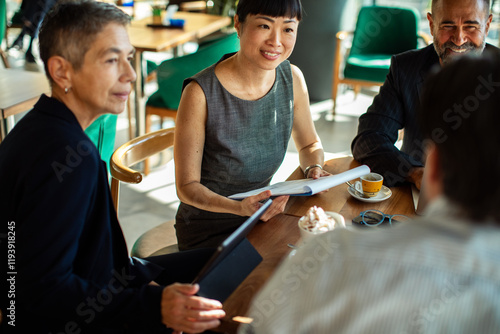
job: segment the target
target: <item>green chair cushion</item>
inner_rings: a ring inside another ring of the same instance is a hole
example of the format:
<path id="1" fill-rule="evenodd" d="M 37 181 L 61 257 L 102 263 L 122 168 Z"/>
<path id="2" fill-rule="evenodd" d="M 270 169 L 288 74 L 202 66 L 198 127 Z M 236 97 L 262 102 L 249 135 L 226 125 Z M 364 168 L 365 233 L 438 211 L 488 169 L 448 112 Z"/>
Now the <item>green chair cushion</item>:
<path id="1" fill-rule="evenodd" d="M 178 109 L 182 91 L 182 86 L 185 79 L 190 77 L 217 62 L 224 54 L 239 51 L 239 40 L 236 33 L 231 33 L 218 40 L 207 45 L 199 48 L 197 52 L 187 55 L 170 59 L 163 62 L 159 65 L 157 71 L 158 91 L 149 98 L 146 104 L 161 107 L 172 109 Z"/>
<path id="2" fill-rule="evenodd" d="M 158 65 L 154 62 L 150 60 L 146 60 L 146 67 L 148 76 L 151 72 L 155 71 L 158 67 Z"/>
<path id="3" fill-rule="evenodd" d="M 375 55 L 371 56 L 362 55 L 358 56 L 348 57 L 344 71 L 344 76 L 348 78 L 354 79 L 371 81 L 378 82 L 383 82 L 388 74 L 391 60 L 391 55 Z"/>
<path id="4" fill-rule="evenodd" d="M 85 131 L 85 132 L 95 145 L 98 150 L 103 161 L 105 161 L 109 172 L 109 162 L 112 155 L 114 151 L 116 132 L 117 119 L 118 117 L 117 115 L 107 114 L 101 116 L 90 125 Z"/>
<path id="5" fill-rule="evenodd" d="M 368 67 L 375 68 L 388 69 L 390 65 L 391 55 L 374 55 L 370 56 L 364 55 L 360 55 L 358 56 L 353 56 L 348 59 L 348 63 L 355 66 Z"/>

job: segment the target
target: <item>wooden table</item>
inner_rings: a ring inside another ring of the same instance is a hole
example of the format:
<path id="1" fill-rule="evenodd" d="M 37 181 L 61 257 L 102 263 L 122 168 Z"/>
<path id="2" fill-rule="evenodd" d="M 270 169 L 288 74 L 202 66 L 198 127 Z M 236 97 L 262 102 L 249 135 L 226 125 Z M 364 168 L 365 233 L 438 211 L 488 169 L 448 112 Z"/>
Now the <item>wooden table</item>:
<path id="1" fill-rule="evenodd" d="M 232 320 L 234 316 L 245 316 L 248 310 L 250 301 L 270 277 L 283 258 L 289 254 L 291 250 L 286 244 L 290 243 L 295 244 L 299 241 L 300 235 L 297 224 L 300 217 L 304 215 L 309 208 L 315 205 L 321 207 L 327 211 L 332 211 L 341 213 L 349 224 L 354 217 L 358 216 L 360 212 L 369 209 L 377 209 L 387 214 L 403 214 L 414 217 L 415 211 L 410 186 L 398 187 L 392 187 L 392 197 L 379 203 L 365 203 L 352 198 L 347 191 L 347 185 L 343 184 L 331 189 L 326 193 L 305 197 L 291 197 L 283 214 L 277 216 L 265 223 L 260 223 L 248 234 L 248 239 L 262 256 L 263 260 L 224 303 L 224 309 L 227 315 L 223 320 L 221 326 L 215 330 L 224 333 L 236 333 L 239 323 Z M 327 161 L 324 168 L 329 172 L 334 174 L 360 166 L 351 156 Z M 288 179 L 298 179 L 303 178 L 302 172 L 298 168 Z"/>
<path id="2" fill-rule="evenodd" d="M 50 94 L 50 88 L 48 80 L 44 73 L 32 72 L 15 69 L 0 69 L 0 108 L 2 120 L 1 125 L 1 140 L 5 137 L 9 130 L 7 121 L 8 117 L 31 109 L 42 93 Z"/>
<path id="3" fill-rule="evenodd" d="M 388 200 L 376 203 L 368 203 L 362 202 L 350 196 L 347 190 L 348 186 L 343 184 L 329 190 L 328 192 L 314 196 L 304 197 L 290 197 L 284 213 L 300 217 L 304 215 L 310 207 L 315 205 L 329 211 L 337 212 L 343 215 L 348 223 L 361 212 L 370 209 L 376 209 L 388 214 L 403 214 L 411 216 L 415 214 L 411 186 L 395 187 L 391 187 L 392 195 Z M 350 157 L 345 157 L 327 161 L 324 168 L 330 173 L 335 174 L 354 168 L 361 165 Z M 288 179 L 295 179 L 302 178 L 302 173 L 298 168 Z"/>
<path id="4" fill-rule="evenodd" d="M 141 73 L 145 73 L 142 58 L 142 52 L 146 51 L 153 52 L 163 51 L 175 48 L 189 41 L 195 41 L 210 34 L 218 31 L 232 23 L 231 18 L 226 16 L 219 16 L 201 13 L 183 12 L 177 12 L 174 17 L 177 19 L 185 19 L 185 26 L 181 29 L 157 28 L 148 27 L 147 24 L 152 23 L 152 18 L 150 17 L 132 22 L 128 30 L 131 43 L 136 48 L 136 54 L 134 58 L 134 68 L 137 74 L 137 79 L 134 86 L 135 99 L 136 135 L 144 134 L 144 124 L 145 118 L 143 106 L 141 105 L 142 93 L 142 78 Z"/>

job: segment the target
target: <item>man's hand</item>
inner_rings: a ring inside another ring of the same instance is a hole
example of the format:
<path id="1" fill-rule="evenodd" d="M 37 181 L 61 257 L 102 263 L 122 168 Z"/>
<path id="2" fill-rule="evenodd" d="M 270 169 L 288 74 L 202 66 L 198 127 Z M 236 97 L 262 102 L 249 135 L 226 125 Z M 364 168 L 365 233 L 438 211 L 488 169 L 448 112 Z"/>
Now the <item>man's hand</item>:
<path id="1" fill-rule="evenodd" d="M 420 190 L 421 186 L 422 179 L 424 170 L 424 167 L 413 167 L 409 172 L 407 178 L 408 181 L 414 184 L 415 184 L 416 188 Z"/>
<path id="2" fill-rule="evenodd" d="M 164 288 L 162 295 L 161 306 L 162 322 L 168 327 L 174 329 L 174 333 L 188 332 L 189 333 L 200 333 L 204 331 L 218 326 L 220 323 L 219 319 L 225 316 L 225 312 L 222 309 L 222 304 L 218 301 L 196 296 L 194 295 L 199 291 L 199 287 L 196 283 L 195 285 L 175 283 Z"/>

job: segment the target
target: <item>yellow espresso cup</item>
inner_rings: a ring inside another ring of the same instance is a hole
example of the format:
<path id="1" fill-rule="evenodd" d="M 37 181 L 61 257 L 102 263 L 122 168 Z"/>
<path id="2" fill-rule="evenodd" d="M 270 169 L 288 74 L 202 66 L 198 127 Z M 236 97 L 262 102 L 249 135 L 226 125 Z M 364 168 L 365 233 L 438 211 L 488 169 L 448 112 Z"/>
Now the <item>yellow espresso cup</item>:
<path id="1" fill-rule="evenodd" d="M 360 178 L 361 179 L 361 183 L 360 187 L 363 193 L 366 197 L 373 197 L 377 196 L 377 195 L 381 189 L 383 184 L 383 176 L 379 174 L 375 173 L 370 173 L 366 175 L 365 175 Z M 359 187 L 359 183 L 357 182 L 357 188 Z"/>

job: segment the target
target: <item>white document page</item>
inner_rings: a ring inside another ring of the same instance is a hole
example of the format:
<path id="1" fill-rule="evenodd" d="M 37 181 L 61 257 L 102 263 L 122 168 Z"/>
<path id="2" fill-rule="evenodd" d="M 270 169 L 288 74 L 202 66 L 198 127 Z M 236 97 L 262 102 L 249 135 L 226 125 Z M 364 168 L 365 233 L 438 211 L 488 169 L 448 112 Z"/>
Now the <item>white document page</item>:
<path id="1" fill-rule="evenodd" d="M 293 196 L 306 196 L 315 194 L 328 189 L 370 173 L 369 166 L 363 165 L 335 175 L 318 178 L 320 179 L 306 179 L 286 181 L 258 189 L 243 193 L 237 193 L 228 197 L 232 199 L 241 199 L 258 194 L 267 190 L 271 190 L 272 196 L 290 195 Z"/>

